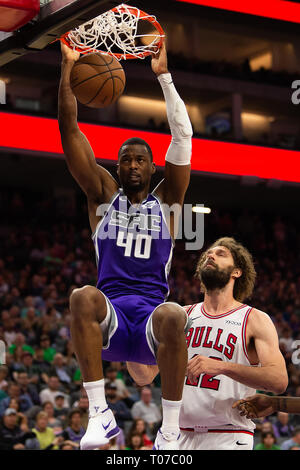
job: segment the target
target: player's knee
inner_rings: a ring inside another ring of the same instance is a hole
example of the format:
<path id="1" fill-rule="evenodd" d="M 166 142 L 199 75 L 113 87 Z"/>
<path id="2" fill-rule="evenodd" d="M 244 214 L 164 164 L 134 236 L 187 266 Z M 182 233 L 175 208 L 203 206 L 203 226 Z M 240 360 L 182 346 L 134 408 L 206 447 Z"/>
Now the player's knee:
<path id="1" fill-rule="evenodd" d="M 152 318 L 154 332 L 156 332 L 159 337 L 165 336 L 169 334 L 173 337 L 177 335 L 181 335 L 184 331 L 184 329 L 186 322 L 186 313 L 179 305 L 167 303 L 157 308 L 153 315 L 153 320 Z"/>
<path id="2" fill-rule="evenodd" d="M 105 300 L 103 294 L 99 290 L 92 286 L 83 286 L 85 287 L 74 289 L 72 292 L 70 298 L 70 309 L 71 315 L 73 320 L 78 320 L 83 321 L 89 319 L 96 319 L 97 313 L 104 309 L 105 305 Z"/>

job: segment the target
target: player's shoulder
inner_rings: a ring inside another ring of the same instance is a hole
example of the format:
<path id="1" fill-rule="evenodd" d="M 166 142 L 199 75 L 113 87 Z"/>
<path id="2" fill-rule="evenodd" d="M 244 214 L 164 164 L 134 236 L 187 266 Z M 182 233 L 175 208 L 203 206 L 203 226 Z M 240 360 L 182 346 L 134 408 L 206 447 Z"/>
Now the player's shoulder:
<path id="1" fill-rule="evenodd" d="M 189 316 L 196 310 L 200 309 L 202 304 L 202 301 L 201 303 L 197 303 L 189 305 L 182 306 L 185 310 L 188 316 Z"/>
<path id="2" fill-rule="evenodd" d="M 253 307 L 251 307 L 251 311 L 249 315 L 249 322 L 248 322 L 250 329 L 256 331 L 260 331 L 265 328 L 264 327 L 268 326 L 273 325 L 273 322 L 270 316 L 265 312 L 257 308 Z"/>
<path id="3" fill-rule="evenodd" d="M 270 316 L 265 312 L 255 307 L 250 307 L 251 309 L 251 314 L 249 318 L 250 318 L 258 320 L 260 319 L 264 320 L 269 319 L 270 321 Z"/>

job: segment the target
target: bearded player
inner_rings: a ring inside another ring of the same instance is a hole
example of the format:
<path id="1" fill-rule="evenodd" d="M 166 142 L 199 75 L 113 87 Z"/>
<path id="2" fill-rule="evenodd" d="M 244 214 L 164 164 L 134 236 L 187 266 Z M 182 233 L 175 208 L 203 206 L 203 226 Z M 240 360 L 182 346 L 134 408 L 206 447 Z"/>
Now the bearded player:
<path id="1" fill-rule="evenodd" d="M 70 73 L 79 54 L 62 45 L 62 72 L 59 91 L 59 109 L 58 116 L 62 142 L 69 170 L 87 197 L 89 217 L 96 252 L 98 271 L 97 287 L 85 286 L 73 291 L 70 300 L 72 340 L 83 378 L 83 385 L 88 395 L 90 416 L 87 430 L 81 441 L 81 449 L 93 449 L 105 444 L 119 432 L 113 413 L 108 407 L 105 398 L 101 354 L 105 361 L 127 361 L 128 369 L 134 380 L 140 385 L 148 384 L 157 372 L 157 364 L 161 375 L 162 393 L 163 422 L 155 442 L 156 449 L 178 449 L 179 416 L 187 359 L 187 351 L 184 331 L 187 324 L 187 316 L 185 310 L 177 304 L 165 301 L 168 295 L 168 278 L 176 229 L 173 215 L 165 219 L 162 204 L 182 206 L 190 177 L 191 141 L 192 129 L 184 103 L 178 95 L 167 67 L 167 55 L 164 45 L 157 55 L 153 54 L 151 66 L 163 90 L 172 138 L 166 157 L 164 178 L 153 192 L 149 193 L 151 178 L 155 171 L 150 145 L 141 139 L 130 139 L 123 143 L 119 151 L 117 173 L 120 181 L 121 189 L 110 173 L 96 163 L 91 146 L 79 129 L 77 122 L 77 103 L 70 87 Z M 98 211 L 105 204 L 105 211 Z M 105 139 L 105 135 L 99 135 L 99 139 Z"/>
<path id="2" fill-rule="evenodd" d="M 232 408 L 233 403 L 241 398 L 252 395 L 258 389 L 279 394 L 284 392 L 288 383 L 287 373 L 284 359 L 279 349 L 277 332 L 269 316 L 265 313 L 244 303 L 244 299 L 249 298 L 253 291 L 256 274 L 251 254 L 232 238 L 225 237 L 218 240 L 201 255 L 197 266 L 196 275 L 201 282 L 204 293 L 204 302 L 185 307 L 192 325 L 187 335 L 188 357 L 187 377 L 185 381 L 180 419 L 181 436 L 179 442 L 180 450 L 249 450 L 253 448 L 254 423 Z"/>

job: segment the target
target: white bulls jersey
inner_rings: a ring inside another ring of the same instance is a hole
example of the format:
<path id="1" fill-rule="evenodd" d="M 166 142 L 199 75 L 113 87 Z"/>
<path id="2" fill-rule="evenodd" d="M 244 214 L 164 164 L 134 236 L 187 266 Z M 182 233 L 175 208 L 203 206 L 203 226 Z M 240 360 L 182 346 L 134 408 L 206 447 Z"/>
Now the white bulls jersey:
<path id="1" fill-rule="evenodd" d="M 231 379 L 224 375 L 213 376 L 206 374 L 201 374 L 193 384 L 186 377 L 183 392 L 183 403 L 180 414 L 180 429 L 199 431 L 209 428 L 211 429 L 223 427 L 231 429 L 241 429 L 252 430 L 256 427 L 251 420 L 240 416 L 238 410 L 231 408 L 234 401 L 255 394 L 256 390 Z M 215 316 L 209 315 L 204 309 L 202 302 L 185 308 L 189 316 L 191 326 L 186 336 L 188 349 L 188 360 L 198 354 L 224 361 L 249 366 L 250 364 L 248 357 L 246 341 L 246 331 L 248 318 L 252 308 L 244 304 L 237 308 L 223 314 Z"/>

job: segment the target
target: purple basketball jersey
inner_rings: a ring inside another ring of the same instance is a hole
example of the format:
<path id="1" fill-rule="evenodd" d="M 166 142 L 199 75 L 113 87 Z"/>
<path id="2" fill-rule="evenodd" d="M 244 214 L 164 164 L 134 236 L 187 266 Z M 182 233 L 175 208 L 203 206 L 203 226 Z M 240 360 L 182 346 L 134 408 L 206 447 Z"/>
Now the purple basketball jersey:
<path id="1" fill-rule="evenodd" d="M 169 292 L 168 285 L 168 277 L 172 259 L 173 243 L 164 216 L 160 201 L 151 192 L 140 205 L 132 205 L 121 188 L 114 196 L 109 204 L 102 219 L 99 223 L 92 238 L 95 246 L 98 271 L 98 277 L 97 288 L 110 298 L 133 294 L 152 298 L 162 302 L 167 298 Z"/>

